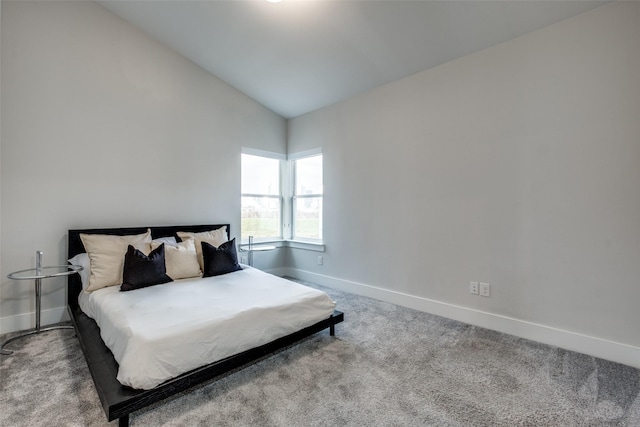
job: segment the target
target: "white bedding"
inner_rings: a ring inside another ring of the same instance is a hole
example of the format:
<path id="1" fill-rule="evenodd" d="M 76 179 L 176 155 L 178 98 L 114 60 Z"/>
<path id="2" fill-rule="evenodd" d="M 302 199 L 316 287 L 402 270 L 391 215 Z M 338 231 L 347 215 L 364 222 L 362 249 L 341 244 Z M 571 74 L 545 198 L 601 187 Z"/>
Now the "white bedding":
<path id="1" fill-rule="evenodd" d="M 326 319 L 333 313 L 336 303 L 325 293 L 260 271 L 246 266 L 243 270 L 215 277 L 187 279 L 127 292 L 119 292 L 119 286 L 100 289 L 90 293 L 82 292 L 79 299 L 81 309 L 99 324 L 102 339 L 111 350 L 119 364 L 118 381 L 133 388 L 150 389 L 167 380 L 201 366 L 269 342 Z"/>

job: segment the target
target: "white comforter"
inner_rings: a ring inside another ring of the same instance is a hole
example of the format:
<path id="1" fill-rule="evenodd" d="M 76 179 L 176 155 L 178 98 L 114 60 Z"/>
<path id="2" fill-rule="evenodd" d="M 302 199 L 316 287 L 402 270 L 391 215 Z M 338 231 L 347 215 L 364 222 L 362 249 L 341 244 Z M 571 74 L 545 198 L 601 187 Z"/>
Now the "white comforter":
<path id="1" fill-rule="evenodd" d="M 201 279 L 187 279 L 127 292 L 120 292 L 117 286 L 81 294 L 79 302 L 83 311 L 98 323 L 103 341 L 110 348 L 119 364 L 118 381 L 133 388 L 150 389 L 167 380 L 208 363 L 214 362 L 289 334 L 327 318 L 333 313 L 336 303 L 323 292 L 271 275 L 247 266 L 242 271 Z"/>

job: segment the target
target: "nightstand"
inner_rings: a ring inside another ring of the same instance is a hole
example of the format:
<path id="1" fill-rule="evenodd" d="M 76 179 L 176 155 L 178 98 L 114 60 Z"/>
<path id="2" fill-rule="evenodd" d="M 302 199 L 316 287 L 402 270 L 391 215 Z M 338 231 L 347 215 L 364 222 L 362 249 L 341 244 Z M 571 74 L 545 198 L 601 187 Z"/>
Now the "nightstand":
<path id="1" fill-rule="evenodd" d="M 6 277 L 13 280 L 34 280 L 35 286 L 36 310 L 35 314 L 36 318 L 36 322 L 35 329 L 26 331 L 3 342 L 0 346 L 0 354 L 6 355 L 14 353 L 12 351 L 4 349 L 5 345 L 13 341 L 23 337 L 55 329 L 73 329 L 73 326 L 53 326 L 41 328 L 40 324 L 41 308 L 41 281 L 44 279 L 68 276 L 77 273 L 84 268 L 78 265 L 42 266 L 42 251 L 36 252 L 36 268 L 22 270 L 11 273 Z"/>

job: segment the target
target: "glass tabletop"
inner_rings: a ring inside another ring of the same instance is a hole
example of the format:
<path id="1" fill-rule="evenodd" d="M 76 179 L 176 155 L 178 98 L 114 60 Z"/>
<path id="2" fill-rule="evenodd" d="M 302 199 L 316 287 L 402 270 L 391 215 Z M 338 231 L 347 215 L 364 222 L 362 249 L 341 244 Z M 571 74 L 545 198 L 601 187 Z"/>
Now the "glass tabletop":
<path id="1" fill-rule="evenodd" d="M 257 251 L 268 251 L 276 249 L 276 246 L 272 245 L 253 245 L 250 247 L 247 245 L 245 245 L 240 247 L 240 251 L 252 252 Z"/>
<path id="2" fill-rule="evenodd" d="M 61 277 L 71 275 L 83 270 L 83 267 L 79 265 L 60 265 L 58 266 L 46 266 L 39 269 L 33 268 L 18 271 L 10 273 L 7 277 L 14 280 L 43 279 L 46 278 Z"/>
<path id="3" fill-rule="evenodd" d="M 276 247 L 271 245 L 253 245 L 250 250 L 253 251 L 268 251 L 276 249 Z M 249 248 L 246 249 L 249 250 Z"/>

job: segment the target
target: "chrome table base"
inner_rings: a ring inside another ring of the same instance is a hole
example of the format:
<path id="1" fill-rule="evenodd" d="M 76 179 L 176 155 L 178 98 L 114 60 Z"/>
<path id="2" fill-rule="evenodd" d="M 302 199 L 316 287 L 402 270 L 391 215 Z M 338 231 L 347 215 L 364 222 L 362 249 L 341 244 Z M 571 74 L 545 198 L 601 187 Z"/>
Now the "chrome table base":
<path id="1" fill-rule="evenodd" d="M 58 326 L 54 326 L 42 328 L 39 328 L 25 332 L 10 338 L 4 341 L 0 346 L 0 355 L 8 355 L 13 354 L 13 350 L 10 350 L 3 348 L 8 344 L 13 341 L 24 337 L 41 333 L 53 330 L 62 329 L 74 329 L 74 327 L 70 325 L 60 325 Z"/>
<path id="2" fill-rule="evenodd" d="M 5 346 L 11 342 L 20 338 L 56 329 L 75 329 L 71 325 L 58 325 L 41 328 L 41 293 L 42 279 L 62 277 L 77 273 L 83 269 L 81 266 L 73 265 L 65 265 L 46 267 L 42 267 L 42 251 L 36 251 L 36 268 L 17 271 L 8 275 L 8 278 L 14 280 L 34 280 L 35 286 L 35 298 L 36 302 L 35 319 L 35 329 L 26 331 L 7 340 L 0 344 L 0 354 L 5 355 L 13 354 L 13 351 L 4 349 Z"/>

